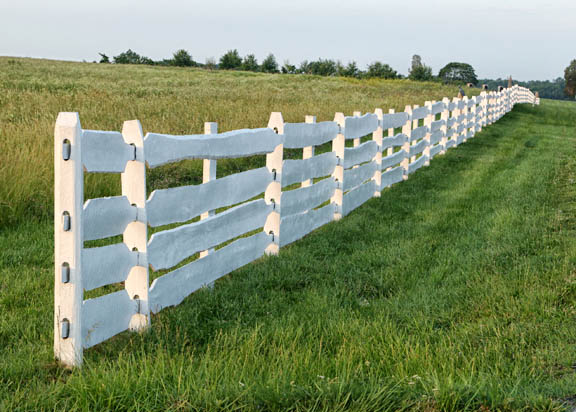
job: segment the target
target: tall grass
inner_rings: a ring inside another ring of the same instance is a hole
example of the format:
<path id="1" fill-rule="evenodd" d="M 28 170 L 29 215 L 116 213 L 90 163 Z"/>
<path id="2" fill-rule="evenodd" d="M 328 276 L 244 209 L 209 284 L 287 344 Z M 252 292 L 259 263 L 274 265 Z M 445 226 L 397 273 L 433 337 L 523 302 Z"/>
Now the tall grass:
<path id="1" fill-rule="evenodd" d="M 56 117 L 59 111 L 78 111 L 84 129 L 121 130 L 123 120 L 140 119 L 145 131 L 182 134 L 201 133 L 205 121 L 217 121 L 221 131 L 243 128 L 265 127 L 271 111 L 281 111 L 286 121 L 302 122 L 307 114 L 317 115 L 319 121 L 332 120 L 337 110 L 350 115 L 355 109 L 370 113 L 376 108 L 403 110 L 406 104 L 422 104 L 427 101 L 457 95 L 457 88 L 433 83 L 418 83 L 407 81 L 361 80 L 298 75 L 275 75 L 244 72 L 206 71 L 197 69 L 78 63 L 31 59 L 0 58 L 0 226 L 25 220 L 50 217 L 52 212 L 53 174 L 53 130 Z M 86 197 L 91 198 L 119 192 L 118 176 L 91 175 L 87 178 Z M 155 172 L 150 177 L 151 186 L 183 184 L 189 181 L 196 170 L 176 167 Z M 230 167 L 242 167 L 236 160 Z M 226 168 L 226 161 L 220 166 Z"/>

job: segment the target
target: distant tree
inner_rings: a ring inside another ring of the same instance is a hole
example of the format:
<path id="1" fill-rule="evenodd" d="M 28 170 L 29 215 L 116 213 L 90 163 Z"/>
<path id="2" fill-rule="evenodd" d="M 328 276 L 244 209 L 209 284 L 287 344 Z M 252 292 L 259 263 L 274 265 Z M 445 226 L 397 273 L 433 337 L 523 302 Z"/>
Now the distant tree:
<path id="1" fill-rule="evenodd" d="M 428 66 L 424 65 L 417 67 L 410 71 L 409 75 L 409 79 L 417 81 L 429 81 L 433 79 L 432 70 L 432 68 Z"/>
<path id="2" fill-rule="evenodd" d="M 397 72 L 388 65 L 380 62 L 374 62 L 369 65 L 366 73 L 366 77 L 372 78 L 394 79 L 398 77 Z"/>
<path id="3" fill-rule="evenodd" d="M 263 61 L 261 65 L 261 70 L 262 72 L 271 73 L 277 73 L 279 72 L 278 67 L 275 56 L 274 56 L 271 52 Z"/>
<path id="4" fill-rule="evenodd" d="M 129 49 L 127 51 L 113 57 L 114 63 L 119 64 L 148 64 L 153 61 L 146 57 L 141 56 L 137 53 Z"/>
<path id="5" fill-rule="evenodd" d="M 191 67 L 196 65 L 191 56 L 186 50 L 182 49 L 180 49 L 173 54 L 172 63 L 174 66 L 185 67 Z"/>
<path id="6" fill-rule="evenodd" d="M 243 60 L 241 65 L 241 69 L 245 71 L 251 71 L 256 72 L 260 70 L 260 67 L 256 58 L 254 54 L 250 54 L 246 56 L 245 56 Z"/>
<path id="7" fill-rule="evenodd" d="M 473 67 L 469 64 L 456 62 L 451 62 L 442 68 L 439 72 L 438 77 L 446 83 L 471 83 L 475 85 L 478 83 L 478 80 Z"/>
<path id="8" fill-rule="evenodd" d="M 340 66 L 338 74 L 341 76 L 348 77 L 358 77 L 360 73 L 360 71 L 355 61 L 351 61 L 344 67 Z"/>
<path id="9" fill-rule="evenodd" d="M 423 65 L 422 61 L 421 56 L 417 55 L 413 55 L 411 65 L 411 69 L 409 70 L 413 70 Z"/>
<path id="10" fill-rule="evenodd" d="M 109 58 L 106 54 L 102 53 L 100 53 L 98 54 L 102 57 L 101 58 L 99 62 L 100 63 L 108 64 L 110 63 L 110 59 Z"/>
<path id="11" fill-rule="evenodd" d="M 311 74 L 323 76 L 332 76 L 338 74 L 339 68 L 339 63 L 333 60 L 327 59 L 320 59 L 317 61 L 304 61 L 302 62 L 298 71 L 305 74 Z"/>
<path id="12" fill-rule="evenodd" d="M 218 66 L 214 57 L 207 57 L 205 61 L 204 67 L 209 70 L 214 70 L 218 68 Z"/>
<path id="13" fill-rule="evenodd" d="M 236 49 L 230 50 L 226 53 L 220 58 L 219 67 L 221 69 L 231 70 L 241 68 L 242 60 L 237 50 Z"/>
<path id="14" fill-rule="evenodd" d="M 295 65 L 290 64 L 288 60 L 287 59 L 284 63 L 284 64 L 281 69 L 281 72 L 284 74 L 293 74 L 297 73 L 297 69 Z"/>
<path id="15" fill-rule="evenodd" d="M 572 60 L 569 66 L 565 70 L 565 74 L 564 78 L 566 83 L 565 84 L 565 88 L 564 90 L 566 95 L 572 98 L 576 97 L 576 60 Z"/>

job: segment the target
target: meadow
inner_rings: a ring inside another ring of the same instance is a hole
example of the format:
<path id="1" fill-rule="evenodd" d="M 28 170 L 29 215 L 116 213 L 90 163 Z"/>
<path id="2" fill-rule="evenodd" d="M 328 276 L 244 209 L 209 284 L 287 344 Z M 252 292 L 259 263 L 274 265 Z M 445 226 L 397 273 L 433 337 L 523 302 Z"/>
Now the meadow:
<path id="1" fill-rule="evenodd" d="M 218 122 L 219 131 L 247 128 L 266 127 L 271 111 L 281 111 L 286 122 L 303 122 L 306 115 L 317 115 L 318 121 L 333 120 L 336 111 L 351 115 L 353 111 L 372 112 L 377 108 L 403 110 L 406 104 L 422 104 L 426 101 L 456 96 L 457 87 L 407 81 L 365 80 L 298 75 L 275 75 L 244 72 L 210 71 L 197 69 L 82 63 L 0 57 L 0 183 L 0 227 L 27 219 L 50 218 L 53 206 L 53 135 L 56 116 L 61 111 L 79 111 L 83 129 L 120 130 L 124 120 L 139 119 L 145 132 L 184 134 L 203 133 L 204 122 Z M 150 189 L 182 184 L 191 178 L 186 168 L 179 167 L 155 172 L 149 178 Z M 89 176 L 86 186 L 86 197 L 91 198 L 119 192 L 119 180 L 108 176 Z M 242 164 L 228 161 L 229 167 L 242 168 Z"/>
<path id="2" fill-rule="evenodd" d="M 203 290 L 152 318 L 152 328 L 141 334 L 124 333 L 86 352 L 82 370 L 65 370 L 52 361 L 53 272 L 53 228 L 51 219 L 53 122 L 59 110 L 79 110 L 84 128 L 119 129 L 124 119 L 139 118 L 147 131 L 182 133 L 201 132 L 203 121 L 219 121 L 221 130 L 264 126 L 271 110 L 282 111 L 287 121 L 301 121 L 306 114 L 316 114 L 319 120 L 332 119 L 334 112 L 396 108 L 456 94 L 456 89 L 435 84 L 404 81 L 362 81 L 302 76 L 282 76 L 10 59 L 1 59 L 0 149 L 0 195 L 3 217 L 0 226 L 0 410 L 167 411 L 561 411 L 574 406 L 576 382 L 575 364 L 576 268 L 576 104 L 544 100 L 540 106 L 521 105 L 464 144 L 435 159 L 403 183 L 389 188 L 341 221 L 327 225 L 282 250 L 279 256 L 263 258 L 218 281 L 214 290 Z M 153 186 L 197 179 L 186 166 L 149 175 Z M 89 183 L 87 197 L 115 190 L 112 177 L 96 176 Z"/>

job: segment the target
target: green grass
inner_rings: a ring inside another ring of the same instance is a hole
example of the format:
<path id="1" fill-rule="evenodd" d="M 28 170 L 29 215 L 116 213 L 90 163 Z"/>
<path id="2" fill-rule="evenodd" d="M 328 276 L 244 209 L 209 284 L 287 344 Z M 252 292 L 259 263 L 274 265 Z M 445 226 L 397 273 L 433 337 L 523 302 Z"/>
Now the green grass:
<path id="1" fill-rule="evenodd" d="M 0 410 L 127 410 L 136 411 L 193 410 L 456 411 L 559 410 L 576 403 L 576 328 L 576 261 L 575 256 L 576 104 L 543 100 L 541 107 L 520 106 L 470 141 L 443 156 L 339 222 L 328 225 L 281 251 L 280 257 L 265 257 L 218 281 L 214 291 L 199 291 L 175 308 L 167 309 L 152 318 L 152 328 L 144 334 L 124 333 L 86 352 L 83 370 L 67 371 L 57 366 L 52 355 L 53 268 L 52 211 L 52 132 L 58 111 L 79 111 L 84 128 L 120 130 L 123 120 L 140 118 L 146 131 L 173 133 L 200 133 L 204 121 L 219 121 L 220 131 L 266 125 L 270 111 L 282 111 L 287 121 L 302 121 L 305 114 L 316 114 L 319 121 L 333 119 L 334 112 L 396 108 L 453 95 L 457 90 L 437 84 L 402 81 L 366 81 L 308 76 L 285 76 L 151 67 L 98 65 L 0 57 Z M 183 162 L 148 173 L 149 190 L 198 181 L 200 162 Z M 119 176 L 89 175 L 86 180 L 87 197 L 119 193 Z M 253 167 L 261 158 L 219 163 L 219 175 Z"/>
<path id="2" fill-rule="evenodd" d="M 32 219 L 46 219 L 53 215 L 53 134 L 56 117 L 59 111 L 78 111 L 84 129 L 120 130 L 124 120 L 139 119 L 145 131 L 182 134 L 203 133 L 204 121 L 218 122 L 220 131 L 247 128 L 266 127 L 271 111 L 281 111 L 287 122 L 304 122 L 304 115 L 317 115 L 318 121 L 333 120 L 336 111 L 351 115 L 353 111 L 372 112 L 377 108 L 403 110 L 406 104 L 422 104 L 427 100 L 436 100 L 457 95 L 457 87 L 431 83 L 390 80 L 362 80 L 296 75 L 275 75 L 244 72 L 208 71 L 195 69 L 121 65 L 106 65 L 0 57 L 0 227 Z M 185 168 L 180 165 L 160 169 L 149 175 L 150 189 L 189 183 L 190 175 L 201 176 L 199 163 L 190 162 Z M 108 195 L 119 191 L 119 178 L 99 175 L 87 177 L 86 198 Z M 242 161 L 219 161 L 219 173 L 249 167 Z"/>
<path id="3" fill-rule="evenodd" d="M 144 334 L 125 333 L 85 353 L 86 364 L 82 370 L 68 371 L 58 368 L 52 360 L 52 224 L 44 219 L 4 229 L 0 241 L 0 410 L 85 410 L 176 411 L 180 410 L 329 411 L 506 411 L 563 410 L 576 395 L 576 331 L 574 327 L 576 291 L 576 202 L 576 104 L 543 100 L 541 107 L 518 106 L 496 124 L 411 176 L 409 180 L 384 191 L 381 198 L 371 200 L 340 222 L 329 224 L 281 251 L 280 256 L 263 258 L 218 281 L 214 290 L 195 293 L 178 307 L 167 309 L 152 318 L 152 328 Z"/>

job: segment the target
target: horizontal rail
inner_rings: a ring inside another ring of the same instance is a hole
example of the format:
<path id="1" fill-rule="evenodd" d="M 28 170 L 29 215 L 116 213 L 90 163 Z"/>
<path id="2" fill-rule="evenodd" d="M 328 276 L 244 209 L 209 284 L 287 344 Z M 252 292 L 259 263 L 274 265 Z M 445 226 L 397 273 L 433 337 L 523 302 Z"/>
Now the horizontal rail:
<path id="1" fill-rule="evenodd" d="M 284 148 L 300 148 L 321 145 L 333 140 L 338 134 L 340 129 L 337 123 L 332 121 L 324 121 L 326 122 L 312 123 L 284 123 Z"/>
<path id="2" fill-rule="evenodd" d="M 282 174 L 282 186 L 286 186 L 307 180 L 330 175 L 333 171 L 338 162 L 336 155 L 332 152 L 328 152 L 306 159 L 297 159 L 284 160 Z"/>
<path id="3" fill-rule="evenodd" d="M 146 153 L 146 161 L 150 167 L 155 167 L 168 163 L 180 161 L 186 159 L 212 159 L 235 158 L 270 153 L 282 142 L 282 136 L 278 135 L 273 129 L 265 128 L 258 129 L 245 129 L 210 135 L 200 135 L 178 136 L 163 134 L 148 133 L 144 141 L 144 149 Z"/>
<path id="4" fill-rule="evenodd" d="M 207 211 L 236 204 L 250 199 L 264 192 L 269 184 L 273 181 L 274 175 L 266 168 L 258 168 L 217 179 L 204 184 L 157 190 L 152 193 L 146 204 L 148 223 L 153 227 L 180 222 L 185 222 Z"/>
<path id="5" fill-rule="evenodd" d="M 283 216 L 288 216 L 294 214 L 302 213 L 319 205 L 332 197 L 337 186 L 337 182 L 331 177 L 322 180 L 310 186 L 283 192 L 282 195 L 281 212 Z"/>

